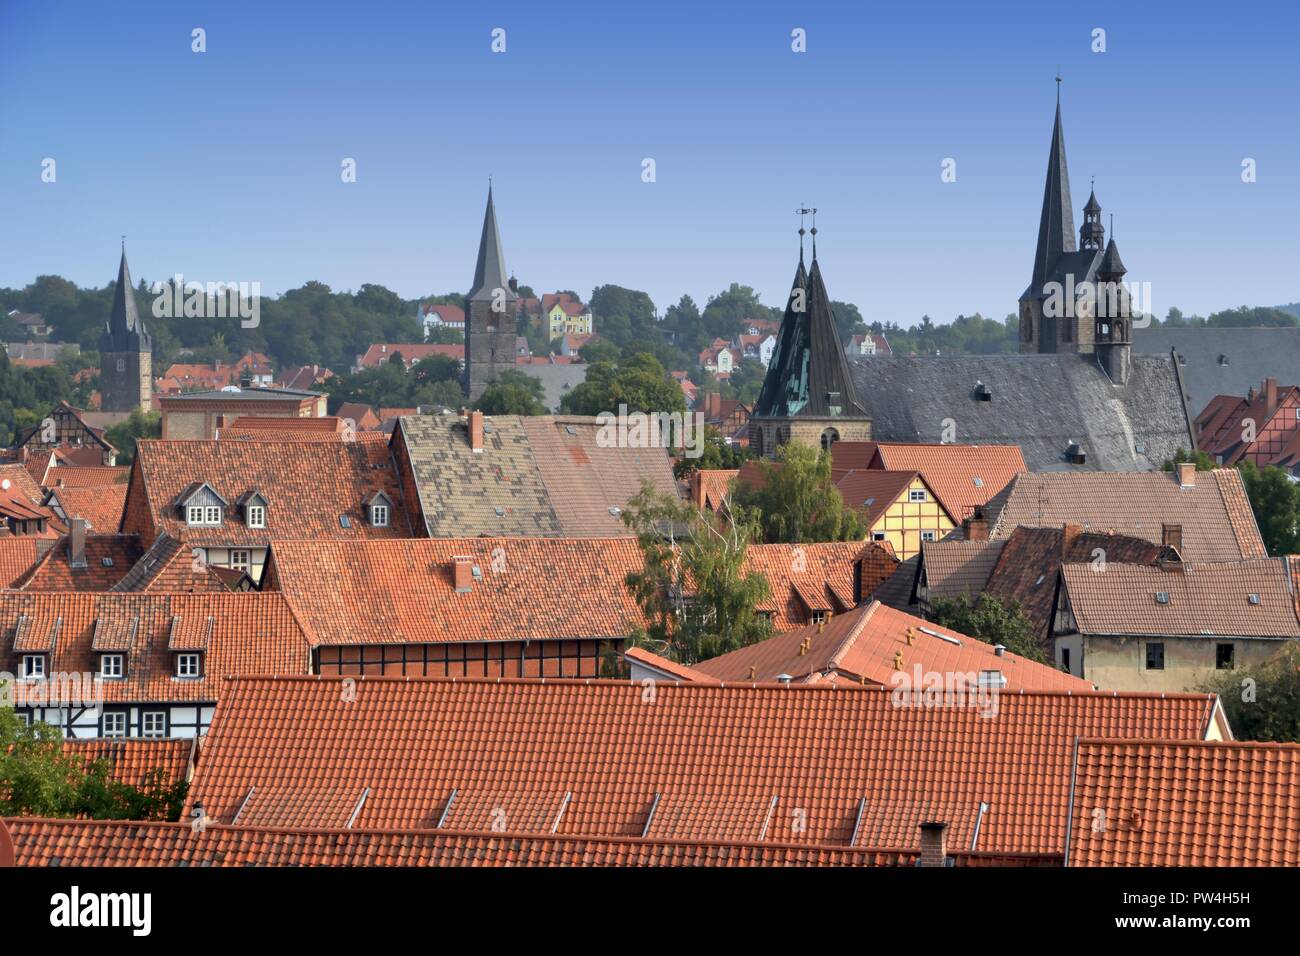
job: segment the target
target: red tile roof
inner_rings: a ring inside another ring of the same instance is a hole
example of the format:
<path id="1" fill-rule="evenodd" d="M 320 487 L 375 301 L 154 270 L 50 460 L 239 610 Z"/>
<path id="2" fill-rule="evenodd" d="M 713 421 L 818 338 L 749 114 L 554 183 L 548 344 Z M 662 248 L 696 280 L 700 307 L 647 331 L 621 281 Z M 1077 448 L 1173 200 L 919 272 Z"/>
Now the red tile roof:
<path id="1" fill-rule="evenodd" d="M 845 505 L 858 511 L 862 515 L 868 529 L 874 525 L 920 475 L 915 471 L 890 471 L 874 470 L 853 470 L 840 474 L 835 483 L 842 496 Z"/>
<path id="2" fill-rule="evenodd" d="M 263 586 L 284 591 L 317 644 L 400 644 L 628 636 L 628 622 L 644 622 L 624 583 L 627 573 L 642 569 L 643 557 L 634 537 L 608 538 L 475 538 L 348 542 L 321 540 L 280 540 L 272 543 L 271 566 Z M 746 565 L 767 577 L 774 625 L 779 631 L 806 623 L 809 615 L 795 587 L 821 599 L 813 602 L 836 610 L 827 588 L 851 596 L 854 558 L 863 548 L 860 542 L 802 545 L 750 545 Z M 478 572 L 466 593 L 455 591 L 452 559 L 466 556 Z M 869 563 L 867 579 L 880 575 Z"/>
<path id="3" fill-rule="evenodd" d="M 1057 690 L 1092 691 L 1094 685 L 1049 666 L 1006 652 L 999 657 L 992 645 L 873 601 L 846 613 L 836 615 L 822 626 L 810 625 L 693 665 L 695 672 L 725 682 L 747 681 L 774 682 L 782 675 L 791 675 L 796 683 L 857 682 L 893 688 L 914 677 L 917 667 L 925 675 L 970 675 L 970 687 L 977 688 L 981 672 L 998 671 L 1005 680 L 1004 690 Z"/>
<path id="4" fill-rule="evenodd" d="M 34 566 L 21 585 L 25 591 L 105 591 L 122 579 L 144 552 L 136 535 L 109 535 L 87 535 L 85 539 L 85 568 L 72 568 L 68 552 L 69 538 L 65 536 L 53 544 Z"/>
<path id="5" fill-rule="evenodd" d="M 30 571 L 38 558 L 38 543 L 48 546 L 50 540 L 29 536 L 18 536 L 6 535 L 0 537 L 0 588 L 12 587 Z"/>
<path id="6" fill-rule="evenodd" d="M 316 441 L 338 442 L 351 440 L 387 442 L 387 436 L 377 432 L 366 431 L 367 424 L 354 418 L 354 427 L 349 431 L 345 419 L 352 416 L 337 415 L 314 418 L 280 417 L 240 417 L 231 424 L 218 430 L 217 439 L 281 442 Z M 368 407 L 360 406 L 368 412 Z"/>
<path id="7" fill-rule="evenodd" d="M 198 740 L 173 738 L 155 739 L 116 739 L 112 738 L 66 739 L 62 741 L 63 753 L 76 755 L 88 762 L 107 760 L 111 768 L 110 779 L 130 786 L 151 789 L 153 784 L 160 782 L 169 787 L 187 780 Z M 160 769 L 163 773 L 161 782 L 155 775 Z"/>
<path id="8" fill-rule="evenodd" d="M 299 441 L 284 443 L 249 441 L 185 441 L 141 440 L 138 445 L 122 530 L 141 533 L 147 544 L 158 534 L 186 535 L 186 542 L 197 545 L 262 545 L 277 537 L 316 537 L 350 539 L 399 537 L 411 533 L 398 478 L 387 447 L 383 443 Z M 206 483 L 231 504 L 220 527 L 188 528 L 181 514 L 178 499 L 194 483 Z M 267 499 L 266 529 L 248 528 L 235 502 L 254 489 Z M 362 502 L 380 490 L 393 502 L 388 527 L 371 527 Z"/>
<path id="9" fill-rule="evenodd" d="M 681 680 L 699 683 L 717 683 L 718 681 L 700 671 L 657 654 L 642 646 L 632 646 L 623 651 L 623 656 L 625 660 L 659 672 L 665 679 Z"/>
<path id="10" fill-rule="evenodd" d="M 400 354 L 407 368 L 425 358 L 435 355 L 440 355 L 464 362 L 464 344 L 403 343 L 381 343 L 370 345 L 366 352 L 358 359 L 358 368 L 373 368 L 390 361 L 395 354 Z"/>
<path id="11" fill-rule="evenodd" d="M 99 488 L 128 483 L 130 469 L 126 466 L 75 466 L 63 465 L 48 470 L 45 477 L 46 486 L 52 488 Z"/>
<path id="12" fill-rule="evenodd" d="M 87 523 L 88 529 L 100 534 L 112 534 L 119 530 L 125 506 L 128 484 L 115 484 L 101 487 L 61 487 L 51 490 L 51 507 L 55 502 L 68 519 L 83 518 Z"/>
<path id="13" fill-rule="evenodd" d="M 1244 866 L 1300 866 L 1300 744 L 1147 740 L 1118 741 L 1086 739 L 1079 741 L 1068 864 L 1072 866 L 1221 867 Z"/>
<path id="14" fill-rule="evenodd" d="M 98 671 L 92 646 L 96 628 L 127 624 L 135 633 L 125 678 L 95 682 L 107 701 L 172 702 L 215 701 L 224 675 L 259 673 L 305 674 L 308 666 L 308 644 L 283 595 L 262 593 L 160 594 L 20 592 L 0 593 L 0 672 L 19 673 L 18 653 L 24 648 L 45 653 L 53 643 L 51 673 L 80 674 Z M 202 679 L 175 679 L 168 640 L 175 621 L 208 620 L 213 620 L 212 637 Z M 17 640 L 15 630 L 25 621 Z M 15 684 L 16 695 L 25 685 Z"/>
<path id="15" fill-rule="evenodd" d="M 211 825 L 196 833 L 190 823 L 11 818 L 2 821 L 12 834 L 17 866 L 104 867 L 135 866 L 245 866 L 562 867 L 603 867 L 916 866 L 920 852 L 785 844 L 777 842 L 731 843 L 613 837 L 576 837 L 513 833 L 472 833 L 442 830 L 301 829 Z M 955 866 L 1060 865 L 1060 855 L 1036 856 L 949 852 Z"/>
<path id="16" fill-rule="evenodd" d="M 1019 446 L 1013 445 L 915 444 L 875 442 L 879 463 L 874 466 L 890 470 L 919 472 L 945 509 L 956 523 L 971 515 L 976 507 L 984 505 L 1017 474 L 1028 471 Z M 832 449 L 833 457 L 839 458 L 839 442 Z"/>
<path id="17" fill-rule="evenodd" d="M 446 828 L 484 832 L 495 826 L 525 832 L 701 840 L 913 848 L 921 819 L 949 820 L 949 846 L 966 851 L 1056 853 L 1063 852 L 1075 737 L 1133 738 L 1154 733 L 1172 739 L 1203 739 L 1217 712 L 1217 699 L 1209 695 L 1004 692 L 993 718 L 970 706 L 898 705 L 888 690 L 658 683 L 652 691 L 632 681 L 238 678 L 224 690 L 185 809 L 200 803 L 214 822 L 258 826 Z"/>

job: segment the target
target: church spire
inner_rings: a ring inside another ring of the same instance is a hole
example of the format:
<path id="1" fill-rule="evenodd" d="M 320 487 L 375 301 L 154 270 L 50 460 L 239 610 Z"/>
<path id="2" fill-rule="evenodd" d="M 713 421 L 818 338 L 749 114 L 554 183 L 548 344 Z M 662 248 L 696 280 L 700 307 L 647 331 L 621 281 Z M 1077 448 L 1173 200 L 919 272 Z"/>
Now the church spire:
<path id="1" fill-rule="evenodd" d="M 1094 188 L 1084 209 L 1084 222 L 1080 229 L 1080 247 L 1085 250 L 1100 250 L 1104 244 L 1105 231 L 1100 218 L 1102 210 L 1096 198 Z"/>
<path id="2" fill-rule="evenodd" d="M 1054 264 L 1061 254 L 1076 251 L 1072 211 L 1059 96 L 1060 80 L 1058 75 L 1057 102 L 1035 258 L 1032 285 L 1035 292 L 1039 293 Z"/>
<path id="3" fill-rule="evenodd" d="M 515 297 L 507 278 L 500 236 L 496 220 L 492 187 L 490 182 L 488 197 L 472 289 L 468 296 L 470 300 L 493 299 L 497 289 L 501 289 L 507 301 L 513 301 Z"/>
<path id="4" fill-rule="evenodd" d="M 150 351 L 151 341 L 138 312 L 123 243 L 112 309 L 101 344 L 101 351 Z"/>

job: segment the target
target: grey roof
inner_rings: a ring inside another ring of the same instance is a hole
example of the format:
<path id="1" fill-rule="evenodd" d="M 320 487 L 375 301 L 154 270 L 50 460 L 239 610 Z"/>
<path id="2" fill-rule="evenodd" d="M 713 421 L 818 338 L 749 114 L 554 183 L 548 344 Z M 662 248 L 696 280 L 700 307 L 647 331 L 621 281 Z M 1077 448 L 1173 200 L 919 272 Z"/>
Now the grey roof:
<path id="1" fill-rule="evenodd" d="M 504 264 L 504 258 L 500 236 L 496 220 L 492 190 L 490 185 L 472 289 L 466 300 L 491 300 L 496 289 L 503 290 L 506 302 L 513 302 L 518 297 L 510 288 Z"/>
<path id="2" fill-rule="evenodd" d="M 151 338 L 138 314 L 130 275 L 124 249 L 122 250 L 111 315 L 100 341 L 100 351 L 112 352 L 150 351 L 152 347 Z"/>
<path id="3" fill-rule="evenodd" d="M 1107 245 L 1103 256 L 1097 267 L 1097 272 L 1100 277 L 1107 278 L 1119 278 L 1126 274 L 1126 270 L 1120 258 L 1114 238 L 1112 236 Z"/>
<path id="4" fill-rule="evenodd" d="M 536 379 L 542 383 L 544 395 L 543 404 L 548 412 L 559 412 L 562 398 L 579 385 L 584 382 L 588 365 L 581 363 L 562 365 L 517 365 L 515 370 Z"/>
<path id="5" fill-rule="evenodd" d="M 1138 328 L 1135 322 L 1132 337 L 1135 361 L 1138 353 L 1169 355 L 1172 348 L 1177 352 L 1182 378 L 1192 412 L 1197 415 L 1217 394 L 1244 396 L 1252 386 L 1259 388 L 1265 378 L 1272 377 L 1286 385 L 1300 379 L 1300 327 L 1280 328 L 1172 328 L 1160 327 Z"/>
<path id="6" fill-rule="evenodd" d="M 1176 369 L 1170 357 L 1133 356 L 1131 376 L 1125 386 L 1114 386 L 1091 355 L 1061 354 L 950 356 L 861 356 L 852 362 L 857 389 L 873 419 L 873 438 L 878 441 L 935 442 L 943 440 L 946 419 L 952 421 L 957 442 L 975 444 L 1018 444 L 1031 471 L 1141 471 L 1157 469 L 1179 449 L 1194 446 Z M 1077 443 L 1087 455 L 1083 466 L 1067 463 L 1064 452 L 1071 443 Z M 991 392 L 991 401 L 975 400 L 976 382 L 983 382 Z"/>
<path id="7" fill-rule="evenodd" d="M 254 387 L 246 388 L 230 387 L 230 390 L 223 389 L 184 393 L 159 397 L 166 401 L 184 400 L 211 400 L 215 398 L 236 401 L 252 401 L 281 398 L 286 399 L 295 398 L 320 397 L 323 393 L 311 391 L 273 387 Z"/>
<path id="8" fill-rule="evenodd" d="M 801 257 L 776 346 L 752 417 L 781 418 L 796 416 L 862 416 L 866 413 L 857 397 L 847 359 L 837 330 L 818 262 L 814 255 L 811 269 L 805 278 Z M 797 294 L 802 287 L 805 294 Z"/>
<path id="9" fill-rule="evenodd" d="M 1060 105 L 1058 98 L 1049 157 L 1031 287 L 1041 289 L 1042 284 L 1049 279 L 1053 268 L 1063 253 L 1073 253 L 1077 249 L 1075 237 Z"/>

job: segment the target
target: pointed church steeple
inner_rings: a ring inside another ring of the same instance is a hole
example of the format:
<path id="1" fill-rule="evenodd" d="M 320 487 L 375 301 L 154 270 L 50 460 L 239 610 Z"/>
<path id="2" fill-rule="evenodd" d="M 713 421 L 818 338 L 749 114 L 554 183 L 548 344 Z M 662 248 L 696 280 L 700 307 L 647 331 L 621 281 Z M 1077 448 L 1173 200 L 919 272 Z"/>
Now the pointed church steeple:
<path id="1" fill-rule="evenodd" d="M 1104 244 L 1105 231 L 1101 221 L 1101 214 L 1102 210 L 1096 198 L 1094 189 L 1091 193 L 1088 201 L 1084 208 L 1084 222 L 1080 229 L 1080 245 L 1083 250 L 1100 250 Z"/>
<path id="2" fill-rule="evenodd" d="M 1064 253 L 1077 251 L 1076 246 L 1059 96 L 1059 76 L 1058 79 L 1058 96 L 1045 187 L 1031 287 L 1039 292 L 1057 258 Z"/>
<path id="3" fill-rule="evenodd" d="M 100 372 L 101 412 L 128 412 L 138 408 L 149 410 L 152 397 L 152 339 L 136 309 L 135 294 L 123 246 L 111 313 L 100 339 Z"/>
<path id="4" fill-rule="evenodd" d="M 151 338 L 138 314 L 133 287 L 124 248 L 121 256 L 112 309 L 99 350 L 112 352 L 148 351 L 152 348 Z"/>
<path id="5" fill-rule="evenodd" d="M 508 281 L 501 241 L 496 219 L 492 188 L 490 184 L 472 289 L 467 298 L 472 301 L 492 299 L 497 289 L 504 290 L 505 301 L 513 301 L 517 298 Z"/>

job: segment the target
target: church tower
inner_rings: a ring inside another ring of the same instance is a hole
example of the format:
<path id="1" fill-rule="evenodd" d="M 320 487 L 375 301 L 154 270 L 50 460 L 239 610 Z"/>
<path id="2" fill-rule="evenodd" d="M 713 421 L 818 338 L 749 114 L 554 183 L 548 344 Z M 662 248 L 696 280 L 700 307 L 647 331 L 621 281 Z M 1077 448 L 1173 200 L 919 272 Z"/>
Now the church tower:
<path id="1" fill-rule="evenodd" d="M 492 190 L 490 185 L 472 289 L 466 301 L 464 386 L 470 402 L 477 401 L 488 385 L 499 377 L 501 372 L 515 368 L 515 347 L 517 331 L 516 314 L 517 293 L 507 277 L 500 237 L 496 220 Z"/>
<path id="2" fill-rule="evenodd" d="M 1126 385 L 1131 372 L 1131 340 L 1132 318 L 1131 298 L 1122 283 L 1126 270 L 1119 255 L 1112 228 L 1112 235 L 1096 271 L 1098 282 L 1095 335 L 1097 358 L 1114 385 Z"/>
<path id="3" fill-rule="evenodd" d="M 137 408 L 149 411 L 152 399 L 152 339 L 138 314 L 129 270 L 123 246 L 111 315 L 99 343 L 101 412 L 129 412 Z"/>
<path id="4" fill-rule="evenodd" d="M 800 258 L 776 344 L 757 403 L 749 420 L 749 447 L 759 456 L 774 457 L 778 446 L 792 440 L 818 445 L 827 449 L 838 440 L 866 441 L 871 439 L 871 419 L 857 397 L 848 363 L 836 326 L 816 254 L 816 229 L 813 225 L 813 265 L 805 272 L 801 237 Z"/>

